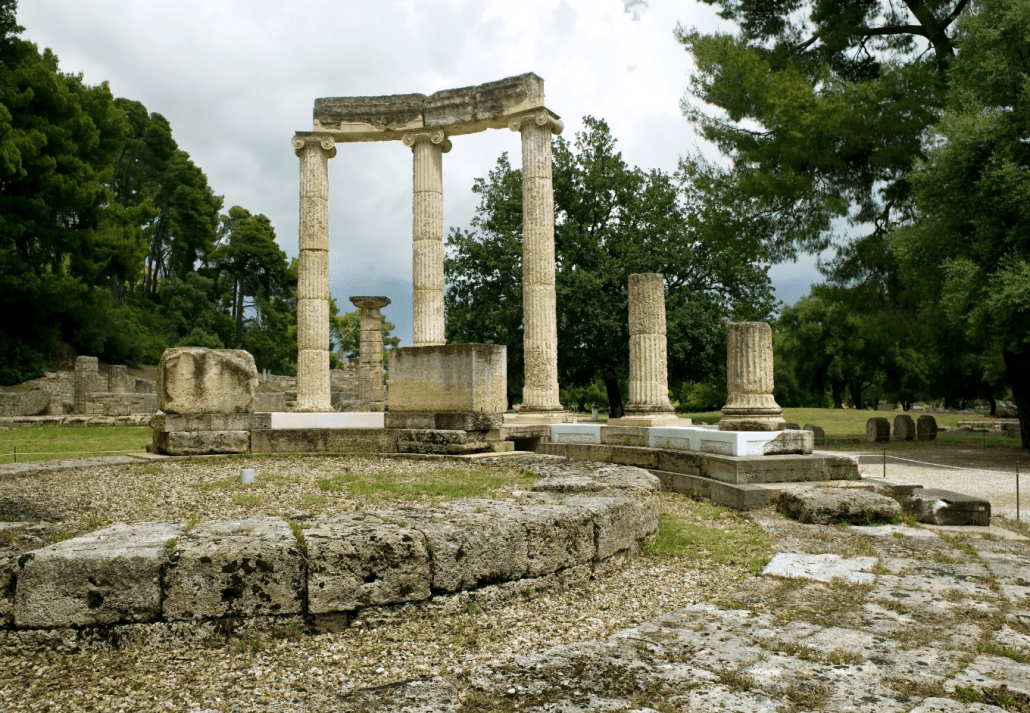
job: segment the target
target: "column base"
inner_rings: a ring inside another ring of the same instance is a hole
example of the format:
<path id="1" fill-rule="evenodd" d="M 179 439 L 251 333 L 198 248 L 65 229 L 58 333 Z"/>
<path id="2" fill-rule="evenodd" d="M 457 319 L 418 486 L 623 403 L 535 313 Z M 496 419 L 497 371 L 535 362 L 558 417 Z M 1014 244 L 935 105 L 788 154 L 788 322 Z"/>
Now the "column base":
<path id="1" fill-rule="evenodd" d="M 786 421 L 782 416 L 763 414 L 748 415 L 744 414 L 736 414 L 732 415 L 725 415 L 718 423 L 719 431 L 783 431 L 786 425 Z"/>
<path id="2" fill-rule="evenodd" d="M 638 427 L 666 427 L 689 426 L 693 424 L 691 418 L 680 418 L 671 414 L 656 414 L 652 415 L 644 414 L 631 414 L 617 419 L 611 419 L 607 422 L 609 426 Z"/>

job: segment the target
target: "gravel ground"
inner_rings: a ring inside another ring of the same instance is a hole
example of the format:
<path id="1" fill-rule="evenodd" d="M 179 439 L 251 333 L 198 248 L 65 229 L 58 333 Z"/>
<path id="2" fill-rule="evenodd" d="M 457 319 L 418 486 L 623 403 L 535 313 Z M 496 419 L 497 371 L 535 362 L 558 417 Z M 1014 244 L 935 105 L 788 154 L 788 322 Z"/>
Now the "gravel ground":
<path id="1" fill-rule="evenodd" d="M 514 489 L 526 489 L 526 484 L 518 485 L 523 469 L 535 463 L 538 470 L 549 467 L 545 458 L 468 460 L 448 459 L 416 459 L 348 456 L 344 457 L 300 457 L 228 459 L 169 459 L 152 462 L 138 461 L 129 466 L 86 467 L 54 472 L 21 473 L 0 477 L 0 520 L 44 520 L 57 524 L 69 533 L 84 532 L 107 524 L 152 521 L 186 522 L 189 518 L 224 519 L 246 516 L 298 517 L 366 508 L 370 501 L 350 498 L 346 489 L 327 492 L 318 487 L 318 481 L 340 475 L 395 473 L 415 479 L 420 474 L 452 469 L 465 472 L 480 471 L 509 480 L 479 496 L 504 498 Z M 239 485 L 240 468 L 254 468 L 257 482 L 247 488 Z M 383 497 L 373 503 L 374 507 L 390 507 L 413 502 Z M 244 495 L 246 506 L 233 502 Z"/>
<path id="2" fill-rule="evenodd" d="M 315 633 L 302 621 L 277 621 L 254 631 L 238 631 L 221 640 L 176 648 L 90 651 L 0 649 L 0 711 L 197 711 L 248 710 L 269 701 L 306 701 L 329 692 L 336 694 L 428 676 L 455 676 L 483 663 L 568 644 L 602 638 L 690 604 L 709 601 L 749 574 L 743 566 L 680 558 L 642 556 L 625 561 L 586 565 L 557 575 L 497 585 L 413 605 L 365 610 L 350 627 L 336 633 Z M 53 515 L 66 513 L 60 527 L 88 527 L 90 515 L 103 514 L 104 522 L 235 516 L 242 513 L 294 516 L 309 511 L 297 504 L 310 494 L 329 498 L 321 509 L 355 509 L 364 503 L 317 489 L 316 481 L 342 471 L 419 473 L 447 468 L 491 470 L 517 477 L 527 467 L 542 475 L 560 467 L 591 467 L 554 458 L 533 456 L 472 461 L 339 457 L 335 458 L 164 461 L 158 474 L 151 465 L 86 469 L 0 480 L 0 504 L 31 503 Z M 231 503 L 239 491 L 195 487 L 237 477 L 242 464 L 267 477 L 258 490 L 262 503 L 249 509 Z M 662 509 L 690 516 L 697 504 L 684 496 L 665 493 Z M 518 486 L 498 487 L 496 498 Z"/>

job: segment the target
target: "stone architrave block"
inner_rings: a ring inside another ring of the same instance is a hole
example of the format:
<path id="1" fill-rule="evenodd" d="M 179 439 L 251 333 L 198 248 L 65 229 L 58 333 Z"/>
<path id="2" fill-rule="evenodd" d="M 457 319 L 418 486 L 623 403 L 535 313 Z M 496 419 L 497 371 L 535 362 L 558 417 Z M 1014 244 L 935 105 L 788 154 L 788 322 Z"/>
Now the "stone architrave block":
<path id="1" fill-rule="evenodd" d="M 916 440 L 925 441 L 929 441 L 936 440 L 938 430 L 937 423 L 934 417 L 930 415 L 921 415 L 916 422 Z"/>
<path id="2" fill-rule="evenodd" d="M 809 424 L 805 424 L 803 431 L 804 430 L 813 432 L 814 438 L 814 446 L 823 446 L 826 442 L 825 430 L 820 426 Z"/>
<path id="3" fill-rule="evenodd" d="M 901 514 L 901 505 L 892 498 L 862 490 L 847 488 L 806 488 L 790 487 L 781 492 L 779 498 L 779 506 L 800 522 L 816 524 L 836 524 L 843 521 L 854 524 L 875 521 L 892 521 Z"/>
<path id="4" fill-rule="evenodd" d="M 506 347 L 502 345 L 474 344 L 457 344 L 393 349 L 389 354 L 390 374 L 388 389 L 389 411 L 394 412 L 503 414 L 507 407 Z"/>
<path id="5" fill-rule="evenodd" d="M 339 515 L 319 523 L 319 527 L 304 532 L 308 550 L 308 607 L 312 614 L 351 611 L 366 607 L 422 600 L 429 598 L 432 574 L 425 536 L 415 529 L 384 521 L 371 515 Z"/>
<path id="6" fill-rule="evenodd" d="M 777 433 L 776 437 L 764 444 L 762 454 L 767 455 L 811 454 L 814 448 L 814 433 L 804 430 L 785 430 Z"/>
<path id="7" fill-rule="evenodd" d="M 120 622 L 148 622 L 158 620 L 161 614 L 162 590 L 161 573 L 168 560 L 168 541 L 183 534 L 184 526 L 180 524 L 144 523 L 135 525 L 117 525 L 58 543 L 30 553 L 23 561 L 15 599 L 15 624 L 21 628 L 48 628 L 112 624 Z"/>
<path id="8" fill-rule="evenodd" d="M 894 440 L 910 441 L 915 439 L 916 432 L 914 420 L 908 414 L 900 414 L 894 418 L 893 430 Z"/>
<path id="9" fill-rule="evenodd" d="M 160 453 L 171 455 L 203 455 L 231 453 L 244 453 L 250 451 L 251 437 L 250 431 L 238 430 L 240 431 L 190 431 L 154 432 L 154 443 Z"/>
<path id="10" fill-rule="evenodd" d="M 431 561 L 431 589 L 435 592 L 451 592 L 469 589 L 488 583 L 517 580 L 523 576 L 528 567 L 526 533 L 517 522 L 482 511 L 483 505 L 493 501 L 468 500 L 448 503 L 436 508 L 411 508 L 376 514 L 387 520 L 405 522 L 425 537 Z"/>
<path id="11" fill-rule="evenodd" d="M 8 417 L 31 416 L 42 414 L 50 406 L 51 396 L 47 391 L 37 389 L 28 392 L 20 393 L 10 393 L 0 392 L 0 416 Z"/>
<path id="12" fill-rule="evenodd" d="M 888 419 L 880 417 L 874 417 L 867 420 L 866 428 L 866 440 L 869 442 L 886 442 L 890 440 L 891 424 Z"/>
<path id="13" fill-rule="evenodd" d="M 172 564 L 166 569 L 163 614 L 167 620 L 182 620 L 216 618 L 231 616 L 261 616 L 301 613 L 305 588 L 304 555 L 288 523 L 278 518 L 251 518 L 242 520 L 202 522 L 182 537 L 170 552 Z"/>
<path id="14" fill-rule="evenodd" d="M 257 370 L 252 356 L 244 350 L 218 350 L 195 347 L 178 347 L 165 350 L 158 366 L 157 390 L 160 409 L 166 413 L 225 413 L 252 412 L 257 381 Z"/>

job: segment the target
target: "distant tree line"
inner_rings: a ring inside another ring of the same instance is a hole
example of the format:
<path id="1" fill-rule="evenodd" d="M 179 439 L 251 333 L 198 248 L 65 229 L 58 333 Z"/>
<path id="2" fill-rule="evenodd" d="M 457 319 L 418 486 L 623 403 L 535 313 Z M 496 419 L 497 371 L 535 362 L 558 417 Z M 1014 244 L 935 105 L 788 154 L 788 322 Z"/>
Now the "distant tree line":
<path id="1" fill-rule="evenodd" d="M 49 362 L 67 352 L 95 355 L 109 362 L 155 364 L 168 346 L 244 348 L 254 355 L 258 368 L 287 375 L 296 371 L 296 266 L 277 245 L 270 220 L 236 205 L 223 213 L 223 199 L 212 190 L 204 173 L 176 143 L 169 121 L 137 101 L 113 96 L 107 83 L 88 87 L 80 76 L 61 72 L 55 54 L 19 37 L 15 0 L 0 0 L 0 351 L 0 385 L 40 376 Z M 347 326 L 357 315 L 338 315 L 333 302 L 331 349 L 352 352 L 358 336 Z"/>

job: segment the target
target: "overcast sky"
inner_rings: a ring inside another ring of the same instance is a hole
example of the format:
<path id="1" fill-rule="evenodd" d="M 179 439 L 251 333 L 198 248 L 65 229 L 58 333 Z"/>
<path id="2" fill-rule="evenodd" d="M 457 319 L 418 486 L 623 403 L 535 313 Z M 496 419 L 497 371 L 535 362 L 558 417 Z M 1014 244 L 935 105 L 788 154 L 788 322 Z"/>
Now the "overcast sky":
<path id="1" fill-rule="evenodd" d="M 678 109 L 692 68 L 688 55 L 672 36 L 677 22 L 709 30 L 725 25 L 709 6 L 696 2 L 621 0 L 522 0 L 504 3 L 493 0 L 342 2 L 289 5 L 276 0 L 20 0 L 17 16 L 25 38 L 56 51 L 64 71 L 82 74 L 89 85 L 109 81 L 113 94 L 136 100 L 169 119 L 178 144 L 204 170 L 214 191 L 225 198 L 225 209 L 237 204 L 271 219 L 285 253 L 297 256 L 298 162 L 289 143 L 296 130 L 311 130 L 313 101 L 317 97 L 423 93 L 474 85 L 532 71 L 545 80 L 546 106 L 565 120 L 565 137 L 572 141 L 586 114 L 607 120 L 628 164 L 674 172 L 680 156 L 700 148 L 711 156 Z M 331 289 L 342 311 L 351 309 L 347 296 L 382 293 L 394 301 L 383 313 L 397 325 L 403 345 L 411 344 L 411 151 L 398 142 L 340 145 L 337 157 L 330 161 Z M 506 130 L 452 138 L 454 149 L 444 156 L 444 229 L 467 226 L 479 200 L 470 190 L 474 178 L 486 175 L 504 150 L 520 165 L 519 136 Z M 811 260 L 774 267 L 770 273 L 779 298 L 792 304 L 820 279 Z"/>

